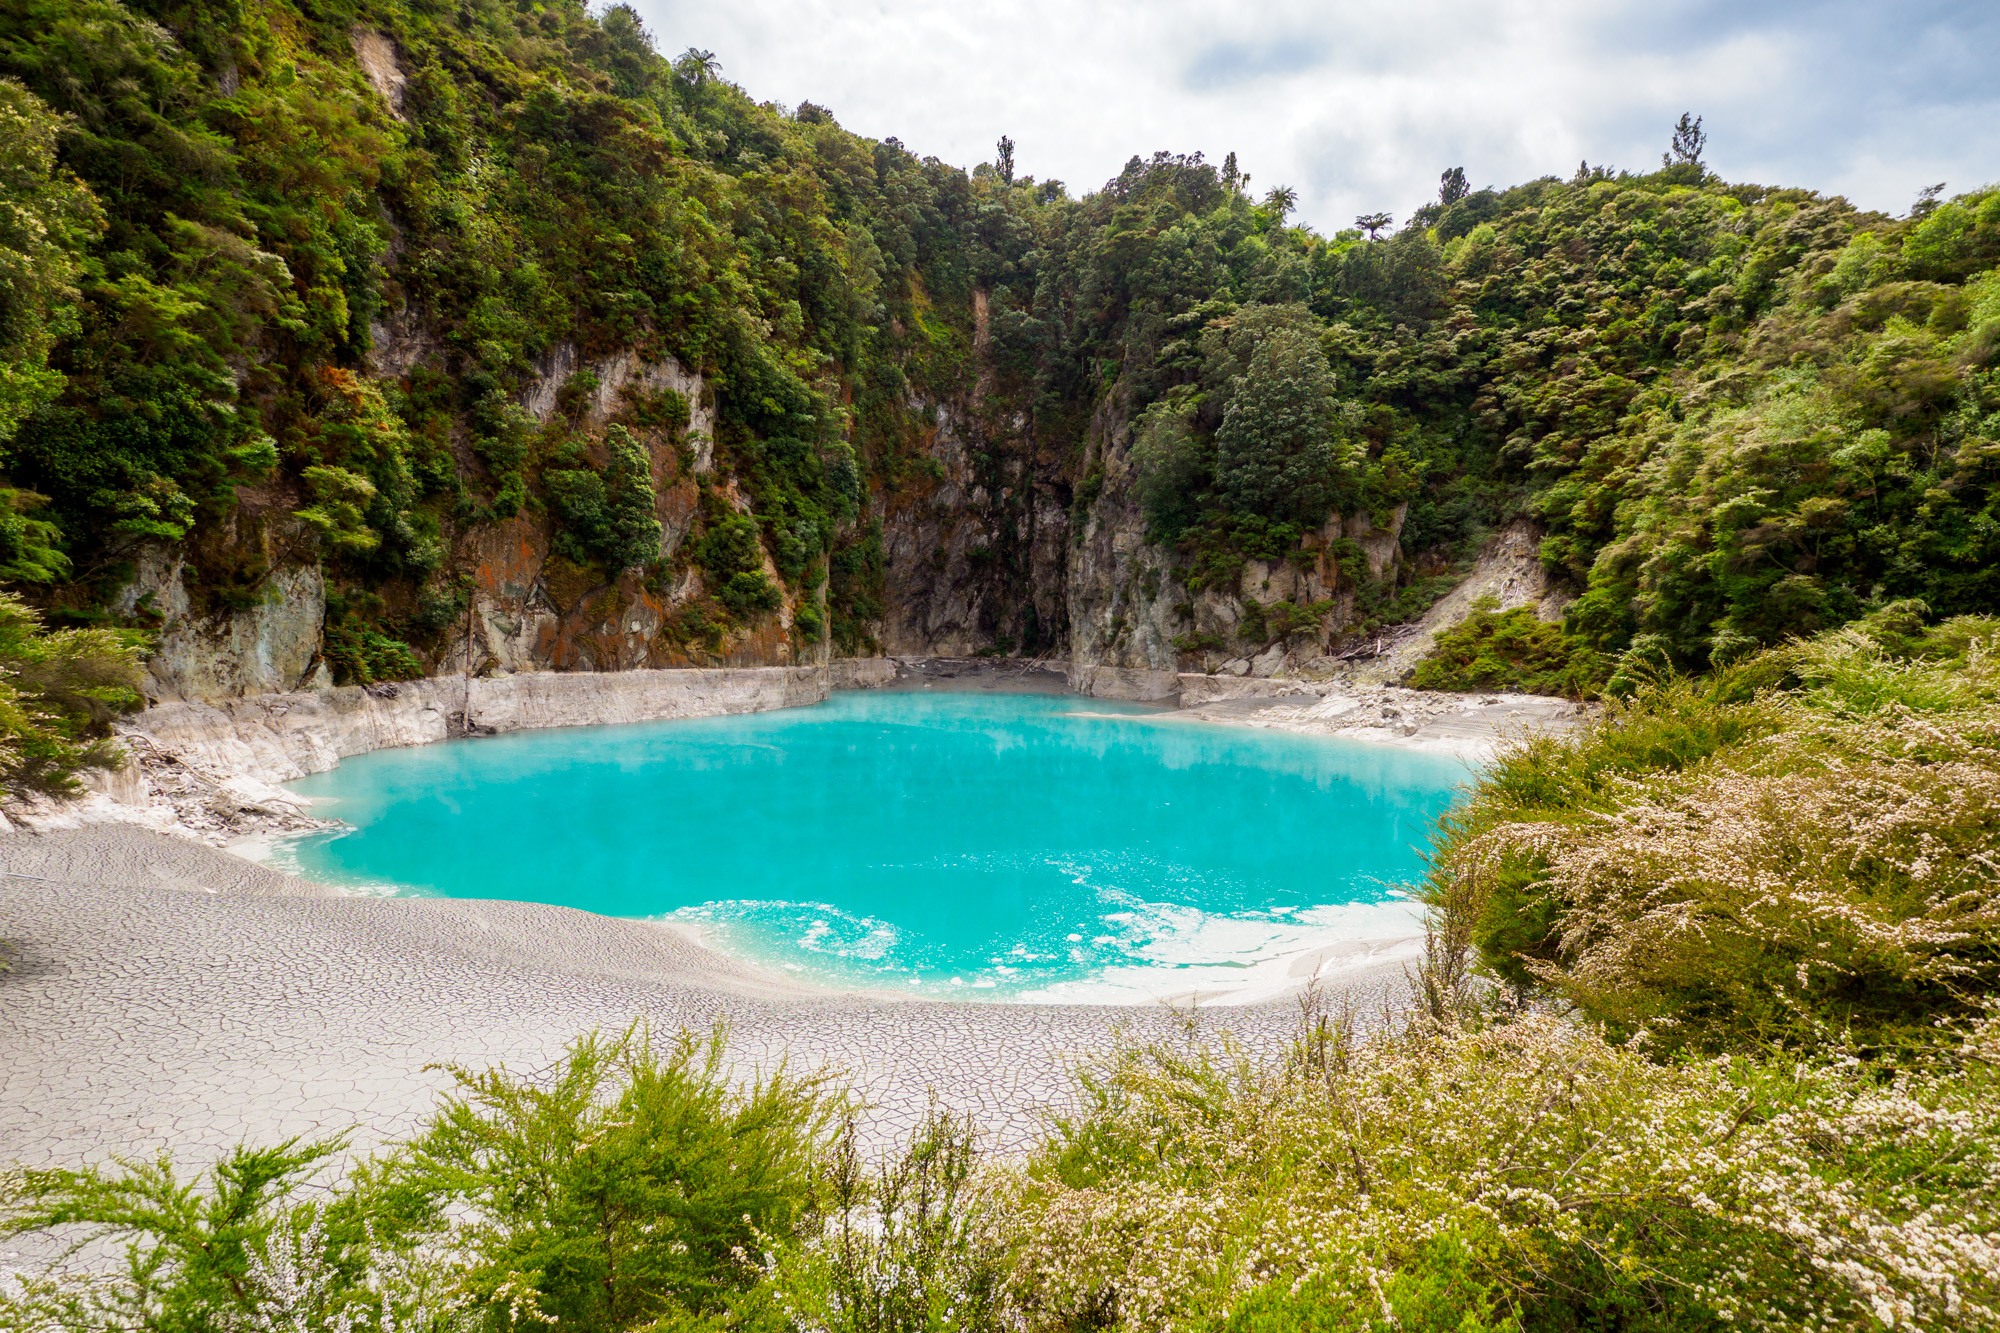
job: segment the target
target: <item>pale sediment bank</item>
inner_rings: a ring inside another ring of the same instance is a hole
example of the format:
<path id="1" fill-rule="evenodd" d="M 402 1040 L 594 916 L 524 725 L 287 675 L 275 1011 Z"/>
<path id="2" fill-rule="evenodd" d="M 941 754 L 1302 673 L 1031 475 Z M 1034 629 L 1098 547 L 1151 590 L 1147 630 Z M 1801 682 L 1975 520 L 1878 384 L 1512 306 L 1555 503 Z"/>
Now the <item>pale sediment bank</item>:
<path id="1" fill-rule="evenodd" d="M 1502 693 L 1447 693 L 1386 686 L 1183 674 L 1180 678 L 1179 707 L 1170 717 L 1369 742 L 1455 755 L 1475 764 L 1489 760 L 1509 741 L 1529 734 L 1568 731 L 1587 722 L 1597 712 L 1595 706 L 1545 696 Z"/>
<path id="2" fill-rule="evenodd" d="M 118 736 L 132 762 L 116 773 L 91 776 L 89 794 L 77 804 L 14 811 L 16 821 L 44 831 L 125 822 L 222 846 L 238 839 L 306 831 L 326 824 L 309 816 L 306 803 L 275 785 L 332 768 L 345 758 L 380 750 L 531 729 L 628 723 L 762 711 L 820 703 L 835 689 L 872 687 L 895 679 L 895 665 L 883 659 L 859 659 L 815 667 L 727 668 L 589 673 L 525 673 L 489 678 L 451 677 L 260 695 L 210 702 L 160 702 L 118 725 Z"/>
<path id="3" fill-rule="evenodd" d="M 133 824 L 222 846 L 325 827 L 299 798 L 276 785 L 335 767 L 342 759 L 379 750 L 523 730 L 703 717 L 811 705 L 842 689 L 871 688 L 1078 693 L 1156 703 L 1172 717 L 1437 750 L 1483 760 L 1510 734 L 1574 726 L 1586 713 L 1567 701 L 1525 695 L 1450 695 L 1386 686 L 1126 670 L 1058 673 L 1037 663 L 992 659 L 841 659 L 816 667 L 722 668 L 591 673 L 528 673 L 470 680 L 454 677 L 257 695 L 214 702 L 159 702 L 116 728 L 131 762 L 117 773 L 91 775 L 85 799 L 62 806 L 36 805 L 10 810 L 13 822 L 44 831 L 114 823 Z"/>
<path id="4" fill-rule="evenodd" d="M 1159 705 L 1164 718 L 1273 729 L 1452 754 L 1476 763 L 1489 759 L 1509 740 L 1533 732 L 1568 731 L 1594 716 L 1594 706 L 1543 696 L 1495 692 L 1459 693 L 1419 690 L 1340 677 L 1307 679 L 1070 664 L 1066 676 L 1067 687 L 1076 694 Z"/>
<path id="5" fill-rule="evenodd" d="M 72 810 L 29 812 L 29 834 L 0 839 L 0 935 L 14 955 L 0 978 L 0 1160 L 40 1165 L 169 1149 L 198 1164 L 239 1141 L 351 1131 L 360 1150 L 411 1131 L 448 1081 L 432 1063 L 546 1067 L 578 1033 L 643 1020 L 662 1030 L 728 1021 L 740 1068 L 835 1066 L 870 1103 L 863 1129 L 883 1144 L 915 1126 L 933 1090 L 947 1108 L 970 1113 L 996 1146 L 1017 1150 L 1033 1140 L 1043 1112 L 1067 1105 L 1073 1063 L 1105 1051 L 1119 1027 L 1140 1038 L 1173 1034 L 1182 1018 L 1161 1006 L 939 1003 L 816 990 L 748 968 L 662 926 L 525 903 L 353 897 L 199 845 L 315 826 L 299 800 L 274 785 L 359 753 L 488 732 L 704 716 L 819 703 L 835 688 L 1053 690 L 1062 680 L 1032 664 L 871 660 L 815 668 L 518 676 L 474 681 L 469 733 L 462 678 L 153 707 L 122 729 L 137 761 Z M 1190 706 L 1158 716 L 1486 751 L 1512 725 L 1569 725 L 1561 705 L 1496 696 L 1444 697 L 1289 682 L 1182 676 L 1175 692 Z M 1401 999 L 1412 940 L 1337 941 L 1263 964 L 1241 989 L 1170 997 L 1260 1047 L 1282 1042 L 1297 1016 L 1291 997 L 1308 980 L 1370 1014 Z"/>
<path id="6" fill-rule="evenodd" d="M 1339 679 L 1311 680 L 1099 667 L 1071 668 L 1067 671 L 1005 659 L 900 659 L 889 659 L 894 678 L 879 681 L 883 689 L 1061 693 L 1154 705 L 1157 720 L 1207 722 L 1345 739 L 1454 755 L 1475 763 L 1490 759 L 1507 741 L 1533 733 L 1568 731 L 1595 716 L 1595 706 L 1552 697 L 1498 692 L 1445 693 Z"/>
<path id="7" fill-rule="evenodd" d="M 862 1124 L 872 1142 L 888 1143 L 917 1124 L 933 1089 L 945 1107 L 971 1114 L 996 1148 L 1018 1150 L 1032 1141 L 1045 1111 L 1069 1104 L 1069 1067 L 1108 1048 L 1115 1026 L 1143 1038 L 1174 1034 L 1181 1018 L 1161 1007 L 938 1003 L 819 992 L 758 973 L 657 925 L 520 902 L 345 897 L 185 840 L 131 827 L 109 826 L 0 838 L 0 934 L 14 953 L 0 980 L 0 1161 L 44 1165 L 171 1149 L 186 1163 L 209 1162 L 235 1142 L 350 1131 L 359 1150 L 410 1132 L 449 1081 L 431 1063 L 545 1068 L 578 1033 L 644 1021 L 663 1031 L 728 1021 L 737 1068 L 839 1068 L 870 1105 Z M 1265 1047 L 1284 1040 L 1297 1014 L 1290 1003 L 1200 1011 L 1198 1018 Z M 1369 1013 L 1401 988 L 1400 964 L 1342 970 L 1336 988 Z"/>

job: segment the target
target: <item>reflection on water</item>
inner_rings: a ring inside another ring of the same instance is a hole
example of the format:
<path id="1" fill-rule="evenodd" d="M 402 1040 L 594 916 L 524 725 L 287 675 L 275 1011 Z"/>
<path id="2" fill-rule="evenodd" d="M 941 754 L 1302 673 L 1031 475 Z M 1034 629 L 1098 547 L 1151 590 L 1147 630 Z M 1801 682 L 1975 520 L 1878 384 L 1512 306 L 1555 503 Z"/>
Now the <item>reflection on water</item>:
<path id="1" fill-rule="evenodd" d="M 1221 984 L 1270 957 L 1336 941 L 1409 935 L 1414 913 L 1388 890 L 1420 872 L 1418 850 L 1466 772 L 1458 760 L 1382 747 L 1160 720 L 1146 709 L 1057 696 L 851 692 L 812 708 L 726 718 L 541 732 L 377 753 L 292 785 L 354 831 L 295 842 L 282 853 L 293 869 L 320 880 L 445 895 L 543 901 L 619 916 L 680 918 L 704 924 L 717 946 L 823 981 L 921 993 L 1028 999 L 1128 999 Z"/>

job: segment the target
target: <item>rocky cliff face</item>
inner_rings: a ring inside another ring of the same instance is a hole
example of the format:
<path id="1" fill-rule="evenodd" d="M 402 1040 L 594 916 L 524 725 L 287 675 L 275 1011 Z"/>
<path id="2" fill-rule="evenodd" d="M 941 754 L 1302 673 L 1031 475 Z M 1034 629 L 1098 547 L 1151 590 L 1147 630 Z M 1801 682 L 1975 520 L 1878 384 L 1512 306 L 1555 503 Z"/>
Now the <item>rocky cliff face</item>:
<path id="1" fill-rule="evenodd" d="M 1404 509 L 1396 509 L 1386 527 L 1377 527 L 1368 514 L 1331 515 L 1319 533 L 1308 536 L 1301 557 L 1278 561 L 1247 560 L 1235 585 L 1189 591 L 1182 559 L 1148 538 L 1130 456 L 1130 422 L 1108 397 L 1091 426 L 1090 468 L 1102 481 L 1067 564 L 1066 595 L 1070 620 L 1069 678 L 1072 689 L 1107 697 L 1161 699 L 1179 696 L 1179 673 L 1187 671 L 1258 677 L 1325 676 L 1337 667 L 1329 652 L 1356 619 L 1357 585 L 1362 575 L 1377 581 L 1392 576 L 1402 556 L 1399 542 Z M 1330 611 L 1291 633 L 1269 627 L 1268 612 L 1282 604 L 1300 608 L 1330 603 Z M 1342 571 L 1336 543 L 1343 543 L 1359 568 Z"/>
<path id="2" fill-rule="evenodd" d="M 974 386 L 964 402 L 915 402 L 920 418 L 932 423 L 924 447 L 931 477 L 875 497 L 884 532 L 885 612 L 879 636 L 883 652 L 907 656 L 966 656 L 985 651 L 1034 657 L 1060 656 L 1068 649 L 1069 611 L 1065 584 L 1070 530 L 1070 449 L 1038 437 L 1018 390 L 1010 393 L 998 383 L 991 367 L 987 297 L 973 293 Z"/>
<path id="3" fill-rule="evenodd" d="M 608 584 L 555 551 L 548 517 L 527 512 L 474 530 L 465 544 L 473 579 L 469 635 L 473 673 L 479 675 L 543 671 L 617 671 L 697 665 L 786 666 L 824 661 L 825 646 L 797 652 L 791 634 L 798 598 L 789 595 L 776 615 L 698 650 L 666 633 L 675 613 L 705 592 L 702 573 L 676 560 L 698 514 L 700 481 L 713 471 L 714 400 L 705 379 L 672 359 L 646 363 L 628 350 L 588 363 L 566 344 L 547 358 L 522 400 L 533 420 L 545 426 L 557 416 L 559 391 L 582 371 L 595 378 L 595 391 L 577 411 L 582 428 L 599 431 L 612 421 L 629 395 L 666 390 L 685 399 L 691 413 L 680 447 L 657 433 L 641 436 L 649 448 L 666 579 L 652 583 L 640 570 L 629 570 Z M 466 669 L 467 630 L 449 638 L 442 669 Z M 746 513 L 749 505 L 731 487 L 725 494 L 731 507 Z M 766 556 L 765 573 L 777 583 L 776 572 Z"/>
<path id="4" fill-rule="evenodd" d="M 676 558 L 696 519 L 701 481 L 713 470 L 714 399 L 705 379 L 669 358 L 649 363 L 628 350 L 587 363 L 568 345 L 549 355 L 520 401 L 528 416 L 544 426 L 557 416 L 559 390 L 583 371 L 596 378 L 587 403 L 566 405 L 584 430 L 602 430 L 634 394 L 672 390 L 688 403 L 691 417 L 683 432 L 646 432 L 666 578 L 631 569 L 612 581 L 556 552 L 552 519 L 536 510 L 473 528 L 458 542 L 452 566 L 469 577 L 469 608 L 441 633 L 433 668 L 443 675 L 464 674 L 469 654 L 474 675 L 704 666 L 795 666 L 824 662 L 825 644 L 799 649 L 792 634 L 797 595 L 756 623 L 699 645 L 668 632 L 675 615 L 707 592 L 701 571 Z M 251 497 L 214 535 L 236 566 L 249 570 L 242 588 L 224 602 L 194 581 L 184 549 L 154 542 L 134 550 L 132 578 L 113 605 L 124 615 L 158 620 L 145 693 L 156 702 L 209 702 L 334 684 L 321 653 L 328 592 L 305 531 L 286 517 L 286 497 Z M 433 354 L 420 330 L 385 324 L 377 326 L 377 373 L 404 373 Z M 723 493 L 727 505 L 746 513 L 749 506 L 731 485 Z M 778 583 L 767 555 L 764 572 Z"/>
<path id="5" fill-rule="evenodd" d="M 1173 639 L 1183 631 L 1179 609 L 1190 596 L 1177 580 L 1169 553 L 1145 539 L 1145 522 L 1138 505 L 1129 455 L 1130 422 L 1115 397 L 1106 397 L 1091 424 L 1086 477 L 1101 477 L 1098 493 L 1087 510 L 1069 562 L 1066 592 L 1071 611 L 1070 686 L 1085 693 L 1144 699 L 1166 698 L 1176 694 L 1179 653 Z"/>
<path id="6" fill-rule="evenodd" d="M 1058 661 L 1081 692 L 1149 700 L 1177 696 L 1183 671 L 1256 678 L 1331 675 L 1334 649 L 1355 620 L 1358 583 L 1393 577 L 1400 560 L 1401 510 L 1380 527 L 1367 514 L 1333 515 L 1291 560 L 1247 560 L 1235 585 L 1189 590 L 1184 555 L 1148 540 L 1130 457 L 1130 420 L 1116 385 L 1099 402 L 1081 443 L 1039 438 L 1029 415 L 983 369 L 964 400 L 913 403 L 927 427 L 920 468 L 875 491 L 860 522 L 881 524 L 884 610 L 873 634 L 883 654 L 965 656 L 985 652 Z M 670 359 L 649 363 L 628 350 L 588 362 L 566 345 L 545 358 L 520 405 L 544 426 L 564 411 L 581 430 L 601 431 L 634 395 L 671 390 L 691 407 L 684 432 L 641 434 L 651 457 L 664 576 L 631 569 L 610 582 L 556 552 L 551 519 L 533 510 L 472 528 L 459 544 L 455 566 L 469 573 L 470 607 L 441 636 L 433 670 L 490 677 L 536 672 L 606 672 L 694 666 L 785 667 L 825 663 L 827 645 L 798 646 L 795 591 L 775 614 L 697 644 L 675 622 L 706 593 L 701 570 L 683 556 L 713 464 L 714 392 L 703 376 Z M 315 566 L 268 551 L 272 571 L 247 606 L 196 608 L 181 581 L 181 557 L 168 547 L 143 550 L 122 607 L 149 607 L 163 619 L 148 692 L 158 700 L 205 702 L 332 684 L 318 653 L 327 590 Z M 377 372 L 404 372 L 431 354 L 418 329 L 378 328 Z M 1330 607 L 1299 628 L 1283 624 L 1284 607 Z M 582 371 L 595 380 L 586 402 L 560 401 Z M 719 493 L 739 513 L 750 508 L 731 483 Z"/>
<path id="7" fill-rule="evenodd" d="M 1023 415 L 985 420 L 953 405 L 923 405 L 937 423 L 926 449 L 937 476 L 879 498 L 885 561 L 885 613 L 879 637 L 884 652 L 893 655 L 967 656 L 989 649 L 1035 657 L 1064 651 L 1070 615 L 1064 587 L 1070 525 L 1059 470 L 1042 458 Z"/>
<path id="8" fill-rule="evenodd" d="M 133 578 L 113 605 L 120 614 L 137 618 L 159 617 L 160 625 L 144 688 L 149 698 L 162 701 L 209 700 L 332 684 L 318 654 L 325 609 L 325 584 L 317 565 L 278 563 L 243 605 L 198 608 L 188 585 L 184 552 L 165 544 L 149 543 L 135 551 Z M 245 545 L 254 540 L 232 532 L 229 538 Z"/>

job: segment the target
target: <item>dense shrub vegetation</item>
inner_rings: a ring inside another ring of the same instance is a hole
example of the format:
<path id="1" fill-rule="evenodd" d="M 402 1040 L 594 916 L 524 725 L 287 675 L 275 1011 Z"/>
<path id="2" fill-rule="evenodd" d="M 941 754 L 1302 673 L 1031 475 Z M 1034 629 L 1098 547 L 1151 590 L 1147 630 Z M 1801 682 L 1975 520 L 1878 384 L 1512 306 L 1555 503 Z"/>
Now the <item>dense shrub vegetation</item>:
<path id="1" fill-rule="evenodd" d="M 1336 1026 L 1314 1025 L 1282 1063 L 1259 1062 L 1216 1042 L 1133 1050 L 1094 1077 L 1088 1109 L 1031 1162 L 1012 1205 L 1027 1212 L 1007 1233 L 1009 1273 L 1033 1327 L 1187 1329 L 1652 1329 L 1994 1326 L 1995 1131 L 1990 1019 L 1953 1053 L 1910 1068 L 1856 1068 L 1837 1059 L 1661 1063 L 1561 1018 L 1532 1016 L 1482 1028 L 1424 1028 L 1363 1042 Z"/>
<path id="2" fill-rule="evenodd" d="M 791 1241 L 813 1223 L 824 1197 L 819 1161 L 837 1103 L 817 1080 L 778 1075 L 734 1090 L 720 1076 L 721 1041 L 682 1034 L 661 1048 L 637 1030 L 615 1039 L 586 1036 L 545 1080 L 503 1071 L 454 1069 L 458 1087 L 419 1136 L 355 1173 L 346 1191 L 327 1199 L 301 1199 L 300 1190 L 341 1146 L 334 1140 L 238 1150 L 202 1181 L 179 1179 L 167 1163 L 126 1164 L 123 1170 L 33 1171 L 14 1182 L 15 1227 L 81 1223 L 126 1245 L 131 1271 L 120 1280 L 51 1282 L 3 1308 L 62 1327 L 201 1330 L 556 1326 L 583 1329 L 695 1326 L 763 1285 L 754 1248 Z"/>
<path id="3" fill-rule="evenodd" d="M 1432 888 L 1499 975 L 1552 990 L 1619 1033 L 1651 1029 L 1654 1041 L 1720 1051 L 1755 1042 L 1816 1043 L 1827 1029 L 1863 1041 L 1915 1040 L 1941 1022 L 1979 1014 L 2000 979 L 2000 900 L 1992 858 L 2000 844 L 2000 679 L 1993 656 L 2000 620 L 1958 617 L 1927 628 L 1920 603 L 1901 603 L 1844 630 L 1761 654 L 1698 679 L 1674 677 L 1642 684 L 1579 740 L 1529 739 L 1503 758 L 1449 822 Z"/>
<path id="4" fill-rule="evenodd" d="M 139 703 L 140 643 L 137 634 L 99 628 L 46 631 L 37 613 L 10 593 L 0 592 L 0 791 L 12 796 L 68 797 L 79 793 L 78 772 L 118 768 L 123 759 L 109 740 L 109 721 Z"/>
<path id="5" fill-rule="evenodd" d="M 322 560 L 343 599 L 347 644 L 406 644 L 330 655 L 345 675 L 423 667 L 476 529 L 523 512 L 548 515 L 580 580 L 692 558 L 652 533 L 644 499 L 682 467 L 638 477 L 602 413 L 654 458 L 692 459 L 687 402 L 667 393 L 605 404 L 593 371 L 570 373 L 546 423 L 523 412 L 522 395 L 566 365 L 621 352 L 675 357 L 714 386 L 716 476 L 793 595 L 844 650 L 865 646 L 882 599 L 869 522 L 882 496 L 933 476 L 924 448 L 944 404 L 977 421 L 974 468 L 993 500 L 994 577 L 1026 567 L 1015 542 L 1038 490 L 1060 497 L 1081 527 L 1115 474 L 1089 423 L 1132 423 L 1138 490 L 1153 537 L 1175 548 L 1191 586 L 1220 587 L 1253 549 L 1299 550 L 1332 511 L 1399 527 L 1405 558 L 1381 588 L 1343 558 L 1357 633 L 1423 609 L 1416 595 L 1517 517 L 1541 525 L 1544 563 L 1578 594 L 1564 631 L 1610 673 L 1625 652 L 1697 670 L 1914 596 L 1942 615 L 1995 613 L 1994 469 L 2000 454 L 2000 191 L 1926 197 L 1899 220 L 1799 189 L 1725 183 L 1703 166 L 1697 126 L 1660 171 L 1580 170 L 1504 189 L 1474 189 L 1457 168 L 1415 218 L 1321 235 L 1289 221 L 1290 191 L 1252 198 L 1236 165 L 1156 152 L 1081 197 L 1002 164 L 965 171 L 847 133 L 825 107 L 756 104 L 702 51 L 667 61 L 629 8 L 487 0 L 447 8 L 408 0 L 24 0 L 0 20 L 0 115 L 7 122 L 0 323 L 0 568 L 65 623 L 109 618 L 139 540 L 180 540 L 193 560 L 198 612 L 252 602 L 270 566 L 242 556 L 246 534 L 275 535 L 280 559 Z M 706 588 L 717 624 L 765 615 L 774 588 Z"/>
<path id="6" fill-rule="evenodd" d="M 1407 683 L 1414 688 L 1463 691 L 1480 690 L 1512 690 L 1579 697 L 1593 693 L 1604 680 L 1602 656 L 1579 644 L 1558 625 L 1541 620 L 1532 607 L 1522 606 L 1501 613 L 1489 598 L 1476 605 L 1462 622 L 1439 633 L 1428 656 L 1412 672 Z"/>

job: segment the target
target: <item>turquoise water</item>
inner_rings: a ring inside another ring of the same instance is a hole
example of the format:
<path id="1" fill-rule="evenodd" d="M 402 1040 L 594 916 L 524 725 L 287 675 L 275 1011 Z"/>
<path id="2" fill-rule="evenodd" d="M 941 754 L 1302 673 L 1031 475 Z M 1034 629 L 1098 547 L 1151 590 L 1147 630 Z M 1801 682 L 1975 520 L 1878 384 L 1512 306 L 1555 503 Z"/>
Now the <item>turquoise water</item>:
<path id="1" fill-rule="evenodd" d="M 1337 940 L 1408 935 L 1413 912 L 1389 890 L 1420 873 L 1419 848 L 1467 772 L 1462 761 L 1384 747 L 1188 722 L 1142 708 L 1068 696 L 854 691 L 815 707 L 733 717 L 525 733 L 365 755 L 290 786 L 354 828 L 283 847 L 280 862 L 314 879 L 387 891 L 547 902 L 618 916 L 696 921 L 722 949 L 827 982 L 969 998 L 1131 1000 L 1264 976 L 1280 955 Z"/>

